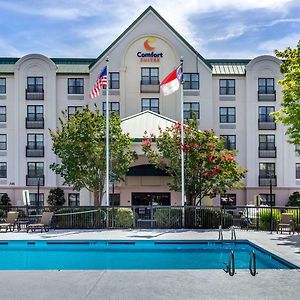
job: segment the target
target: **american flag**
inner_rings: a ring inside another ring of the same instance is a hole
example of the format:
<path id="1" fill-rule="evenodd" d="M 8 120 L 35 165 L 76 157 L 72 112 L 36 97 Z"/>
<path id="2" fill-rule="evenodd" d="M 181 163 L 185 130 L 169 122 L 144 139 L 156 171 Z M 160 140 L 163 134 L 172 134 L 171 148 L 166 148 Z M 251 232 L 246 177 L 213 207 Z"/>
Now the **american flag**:
<path id="1" fill-rule="evenodd" d="M 101 88 L 104 86 L 107 86 L 107 65 L 101 72 L 93 88 L 93 89 L 90 94 L 90 99 L 92 99 L 100 95 Z"/>

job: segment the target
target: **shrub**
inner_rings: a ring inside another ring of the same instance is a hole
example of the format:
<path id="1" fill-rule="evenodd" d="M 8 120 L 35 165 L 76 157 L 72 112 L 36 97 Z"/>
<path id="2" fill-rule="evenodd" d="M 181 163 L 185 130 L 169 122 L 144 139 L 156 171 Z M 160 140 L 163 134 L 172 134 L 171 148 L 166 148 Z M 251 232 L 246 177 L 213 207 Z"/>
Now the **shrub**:
<path id="1" fill-rule="evenodd" d="M 185 227 L 190 228 L 198 228 L 209 229 L 218 228 L 218 227 L 221 223 L 221 212 L 217 210 L 213 209 L 205 208 L 198 207 L 200 208 L 186 208 L 185 211 Z"/>
<path id="2" fill-rule="evenodd" d="M 297 190 L 297 192 L 294 192 L 291 196 L 290 194 L 289 199 L 286 205 L 287 206 L 300 206 L 300 194 Z"/>
<path id="3" fill-rule="evenodd" d="M 223 215 L 223 228 L 228 228 L 232 226 L 233 224 L 233 215 L 229 213 L 225 212 Z"/>
<path id="4" fill-rule="evenodd" d="M 85 229 L 92 228 L 101 228 L 105 227 L 105 222 L 106 216 L 104 211 L 100 209 L 96 211 L 79 214 L 68 214 L 71 213 L 75 213 L 88 211 L 92 210 L 89 208 L 60 208 L 55 212 L 54 222 L 57 228 L 82 228 L 80 229 L 87 228 Z M 61 214 L 67 214 L 65 215 L 59 215 Z"/>
<path id="5" fill-rule="evenodd" d="M 0 201 L 0 205 L 3 206 L 11 206 L 11 202 L 10 198 L 7 193 L 4 193 L 1 197 Z"/>
<path id="6" fill-rule="evenodd" d="M 266 209 L 259 212 L 259 228 L 263 230 L 268 230 L 270 229 L 271 217 L 271 211 L 270 209 Z M 281 214 L 280 210 L 276 209 L 273 209 L 272 212 L 272 217 L 273 229 L 275 230 L 277 227 L 277 225 L 281 219 Z"/>
<path id="7" fill-rule="evenodd" d="M 115 227 L 128 228 L 132 227 L 133 225 L 133 213 L 131 209 L 129 208 L 117 208 L 114 213 L 115 219 Z"/>
<path id="8" fill-rule="evenodd" d="M 61 206 L 65 203 L 64 192 L 61 188 L 57 187 L 59 188 L 50 189 L 48 197 L 47 202 L 49 205 L 50 206 L 55 206 L 53 207 Z"/>
<path id="9" fill-rule="evenodd" d="M 156 226 L 160 228 L 172 228 L 181 227 L 182 225 L 182 210 L 180 209 L 159 208 L 157 209 L 156 209 L 153 217 L 156 222 Z"/>

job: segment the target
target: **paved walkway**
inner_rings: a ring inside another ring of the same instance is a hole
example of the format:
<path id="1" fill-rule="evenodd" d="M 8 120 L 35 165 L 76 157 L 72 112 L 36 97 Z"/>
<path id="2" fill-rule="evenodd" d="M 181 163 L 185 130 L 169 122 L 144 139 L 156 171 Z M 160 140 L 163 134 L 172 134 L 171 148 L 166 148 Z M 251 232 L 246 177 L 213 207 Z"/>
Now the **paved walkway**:
<path id="1" fill-rule="evenodd" d="M 1 299 L 49 299 L 53 300 L 60 299 L 68 300 L 87 299 L 210 299 L 280 299 L 288 298 L 298 299 L 300 292 L 300 270 L 260 270 L 256 277 L 252 277 L 247 270 L 238 270 L 235 276 L 231 277 L 222 270 L 194 270 L 122 271 L 97 271 L 0 271 L 0 289 Z M 33 239 L 149 239 L 218 239 L 218 231 L 178 230 L 107 230 L 98 231 L 78 230 L 60 231 L 45 233 L 0 233 L 0 240 L 18 239 L 22 240 Z M 290 235 L 286 234 L 280 235 L 263 232 L 250 232 L 237 230 L 237 239 L 247 239 L 280 256 L 295 264 L 300 265 L 300 234 Z M 230 239 L 230 231 L 224 231 L 224 239 Z"/>

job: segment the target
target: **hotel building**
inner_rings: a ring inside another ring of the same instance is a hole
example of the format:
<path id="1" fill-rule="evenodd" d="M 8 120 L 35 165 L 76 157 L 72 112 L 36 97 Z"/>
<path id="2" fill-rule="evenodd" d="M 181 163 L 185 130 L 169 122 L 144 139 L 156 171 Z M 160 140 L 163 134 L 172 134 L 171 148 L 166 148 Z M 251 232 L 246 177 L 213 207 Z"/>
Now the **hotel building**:
<path id="1" fill-rule="evenodd" d="M 298 189 L 300 182 L 300 160 L 295 151 L 295 146 L 288 144 L 284 126 L 276 124 L 270 113 L 279 109 L 282 100 L 281 89 L 277 82 L 283 77 L 280 71 L 280 60 L 272 56 L 261 56 L 251 59 L 206 59 L 169 25 L 153 8 L 149 7 L 105 50 L 96 58 L 87 59 L 73 58 L 49 58 L 41 54 L 31 54 L 18 58 L 0 58 L 0 193 L 8 193 L 14 205 L 23 205 L 22 190 L 29 190 L 31 204 L 45 205 L 49 190 L 58 186 L 64 188 L 68 205 L 93 205 L 93 200 L 86 191 L 77 192 L 68 186 L 62 187 L 63 180 L 49 168 L 50 163 L 58 161 L 52 150 L 52 144 L 48 129 L 55 129 L 58 125 L 62 110 L 66 109 L 69 117 L 85 105 L 95 103 L 105 112 L 105 89 L 93 102 L 87 99 L 100 72 L 106 64 L 105 60 L 109 55 L 110 109 L 121 115 L 123 130 L 129 132 L 131 137 L 135 139 L 134 147 L 140 156 L 127 173 L 125 182 L 114 184 L 114 204 L 126 205 L 135 204 L 180 204 L 180 193 L 169 191 L 167 184 L 169 178 L 149 165 L 142 153 L 139 144 L 145 130 L 156 133 L 159 126 L 164 128 L 180 120 L 180 97 L 178 92 L 166 97 L 161 93 L 159 86 L 160 81 L 179 64 L 181 55 L 184 59 L 184 114 L 186 118 L 193 112 L 198 116 L 199 129 L 213 129 L 217 135 L 224 137 L 227 148 L 239 150 L 237 159 L 240 165 L 248 169 L 244 189 L 229 191 L 224 195 L 218 195 L 211 201 L 217 205 L 225 203 L 240 205 L 254 203 L 255 195 L 260 195 L 260 204 L 266 204 L 285 205 L 290 194 Z M 38 185 L 40 198 L 36 197 Z M 269 190 L 272 184 L 272 196 Z"/>

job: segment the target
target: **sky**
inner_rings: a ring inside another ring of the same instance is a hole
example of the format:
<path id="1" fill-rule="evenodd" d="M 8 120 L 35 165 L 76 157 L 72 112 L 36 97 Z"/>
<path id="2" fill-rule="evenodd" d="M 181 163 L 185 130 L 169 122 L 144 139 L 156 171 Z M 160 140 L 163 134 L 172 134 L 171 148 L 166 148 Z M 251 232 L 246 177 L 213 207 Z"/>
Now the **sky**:
<path id="1" fill-rule="evenodd" d="M 178 32 L 205 58 L 250 58 L 266 54 L 274 55 L 274 49 L 283 50 L 288 47 L 295 47 L 300 37 L 300 0 L 294 0 L 155 0 L 151 1 L 137 0 L 0 0 L 0 57 L 19 57 L 32 53 L 37 53 L 52 57 L 79 57 L 96 58 L 150 5 Z"/>

